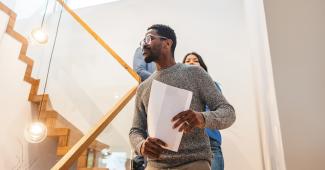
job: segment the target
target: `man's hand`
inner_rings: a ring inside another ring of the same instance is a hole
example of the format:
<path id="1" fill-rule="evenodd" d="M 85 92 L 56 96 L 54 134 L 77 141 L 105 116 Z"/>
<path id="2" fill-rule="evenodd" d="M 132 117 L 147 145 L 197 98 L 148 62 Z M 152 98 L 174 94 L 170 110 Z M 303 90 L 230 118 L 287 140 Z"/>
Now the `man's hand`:
<path id="1" fill-rule="evenodd" d="M 161 140 L 157 138 L 149 137 L 144 141 L 146 142 L 142 143 L 140 151 L 142 155 L 147 156 L 150 158 L 158 159 L 159 158 L 161 153 L 165 150 L 162 146 L 167 146 L 167 144 Z"/>
<path id="2" fill-rule="evenodd" d="M 180 126 L 179 131 L 179 132 L 183 131 L 185 132 L 189 132 L 193 130 L 194 128 L 195 127 L 200 128 L 204 128 L 205 122 L 204 118 L 202 114 L 203 113 L 192 111 L 194 110 L 189 110 L 181 112 L 174 117 L 173 117 L 172 121 L 174 121 L 175 122 L 173 126 L 174 129 Z"/>

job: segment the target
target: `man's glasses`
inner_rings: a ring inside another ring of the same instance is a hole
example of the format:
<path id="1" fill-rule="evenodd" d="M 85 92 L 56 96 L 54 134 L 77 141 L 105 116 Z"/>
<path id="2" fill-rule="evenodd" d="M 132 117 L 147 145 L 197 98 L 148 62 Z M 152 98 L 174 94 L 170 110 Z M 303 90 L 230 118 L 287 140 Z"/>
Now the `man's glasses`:
<path id="1" fill-rule="evenodd" d="M 157 35 L 147 34 L 149 35 L 146 35 L 144 39 L 141 41 L 140 42 L 140 46 L 142 49 L 145 44 L 150 44 L 152 40 L 156 39 L 157 38 L 164 39 L 165 40 L 169 38 Z"/>

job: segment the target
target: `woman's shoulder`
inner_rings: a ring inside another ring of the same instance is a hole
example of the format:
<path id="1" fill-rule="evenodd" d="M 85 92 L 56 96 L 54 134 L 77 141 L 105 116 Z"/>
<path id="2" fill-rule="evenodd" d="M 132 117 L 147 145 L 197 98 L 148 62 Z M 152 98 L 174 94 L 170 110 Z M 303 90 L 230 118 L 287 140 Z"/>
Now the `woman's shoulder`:
<path id="1" fill-rule="evenodd" d="M 189 72 L 193 74 L 194 73 L 203 74 L 201 73 L 206 73 L 204 69 L 202 67 L 195 65 L 182 64 L 181 69 L 187 72 Z"/>

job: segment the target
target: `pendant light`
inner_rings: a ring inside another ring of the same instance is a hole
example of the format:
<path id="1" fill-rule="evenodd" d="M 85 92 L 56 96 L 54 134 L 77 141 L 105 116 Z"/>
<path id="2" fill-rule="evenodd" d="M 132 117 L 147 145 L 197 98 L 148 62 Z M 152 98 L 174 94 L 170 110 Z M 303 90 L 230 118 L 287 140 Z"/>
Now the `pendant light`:
<path id="1" fill-rule="evenodd" d="M 51 63 L 52 63 L 53 55 L 57 39 L 59 27 L 63 10 L 63 6 L 61 9 L 59 18 L 58 23 L 56 29 L 53 45 L 51 49 L 51 53 L 47 71 L 44 88 L 43 90 L 42 97 L 40 105 L 38 112 L 38 117 L 37 121 L 32 122 L 25 130 L 25 131 L 24 135 L 26 140 L 31 143 L 39 143 L 43 141 L 46 138 L 47 134 L 47 129 L 46 125 L 42 122 L 40 120 L 40 116 L 43 106 L 44 102 L 44 98 L 48 82 L 48 78 L 50 73 Z"/>
<path id="2" fill-rule="evenodd" d="M 32 40 L 33 40 L 39 44 L 46 44 L 48 41 L 48 34 L 44 26 L 44 22 L 48 6 L 49 0 L 46 0 L 46 4 L 44 13 L 42 19 L 41 26 L 37 28 L 34 28 L 31 33 L 31 36 Z"/>

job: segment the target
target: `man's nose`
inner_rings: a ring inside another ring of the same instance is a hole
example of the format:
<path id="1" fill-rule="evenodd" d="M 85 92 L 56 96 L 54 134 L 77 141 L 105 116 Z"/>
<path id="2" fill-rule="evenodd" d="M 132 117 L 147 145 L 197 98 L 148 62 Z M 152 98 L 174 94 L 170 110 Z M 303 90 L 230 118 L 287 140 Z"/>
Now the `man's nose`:
<path id="1" fill-rule="evenodd" d="M 142 43 L 142 47 L 141 45 L 142 49 L 146 48 L 147 50 L 149 48 L 149 44 L 145 43 L 143 45 Z"/>

